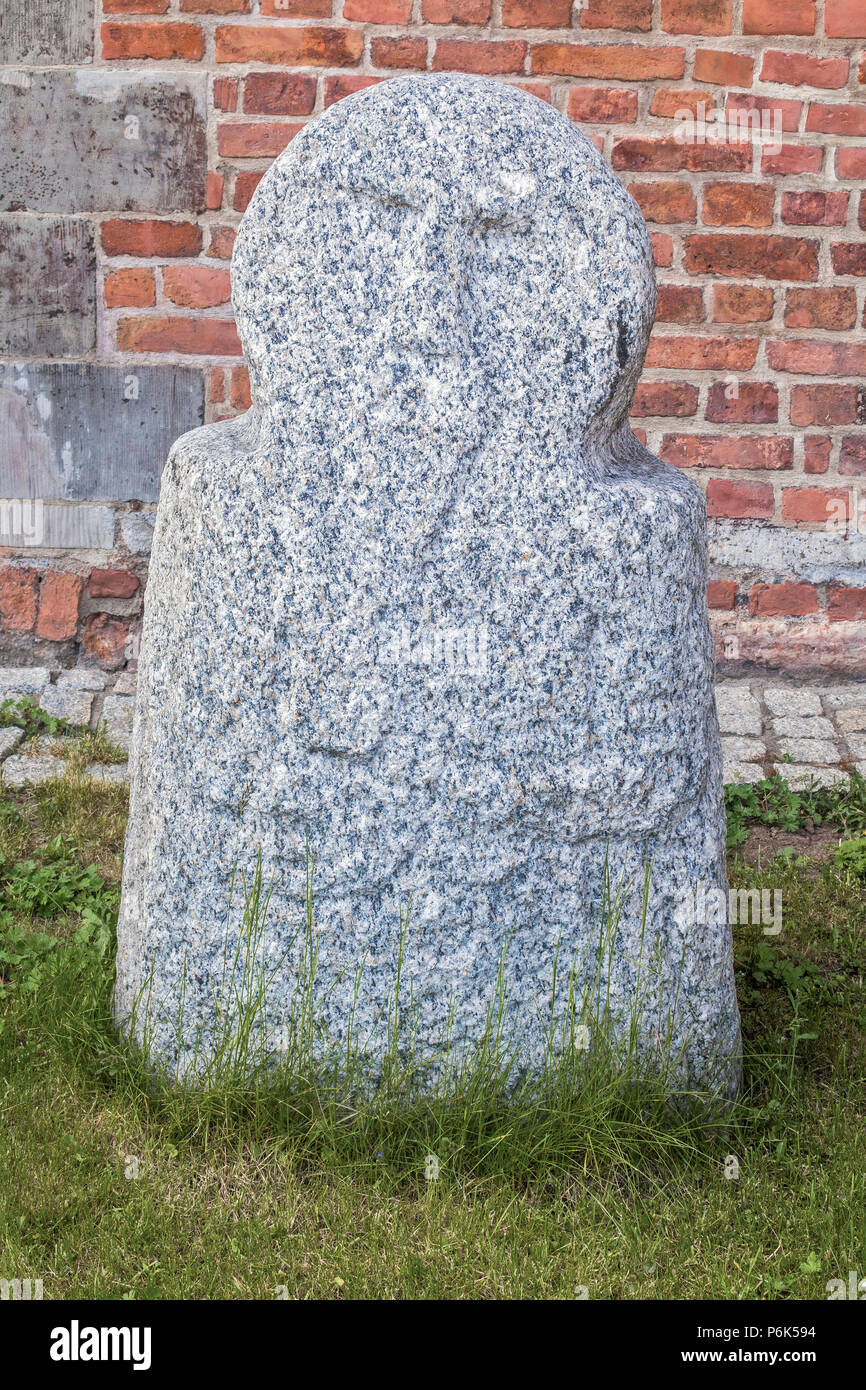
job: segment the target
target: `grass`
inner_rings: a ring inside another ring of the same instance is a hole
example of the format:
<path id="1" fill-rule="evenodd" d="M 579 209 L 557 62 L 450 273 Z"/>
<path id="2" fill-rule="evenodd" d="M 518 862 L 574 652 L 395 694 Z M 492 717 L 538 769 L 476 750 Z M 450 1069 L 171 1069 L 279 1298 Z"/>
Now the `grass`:
<path id="1" fill-rule="evenodd" d="M 863 1082 L 864 879 L 857 849 L 862 788 L 797 813 L 798 827 L 828 817 L 853 847 L 820 862 L 799 852 L 750 867 L 735 844 L 728 864 L 732 886 L 781 889 L 785 926 L 773 939 L 751 924 L 733 928 L 745 1051 L 743 1093 L 724 1125 L 662 1107 L 649 1086 L 632 1095 L 600 1082 L 577 1096 L 506 1106 L 495 1092 L 466 1089 L 453 1104 L 346 1106 L 313 1087 L 293 1091 L 231 1083 L 232 1066 L 209 1094 L 155 1087 L 111 1031 L 109 1012 L 126 793 L 71 772 L 64 779 L 0 798 L 0 1083 L 4 1120 L 0 1138 L 0 1277 L 43 1278 L 45 1298 L 568 1298 L 824 1298 L 827 1280 L 866 1270 L 866 1135 Z M 776 780 L 752 802 L 736 792 L 732 819 L 771 825 L 786 794 Z"/>

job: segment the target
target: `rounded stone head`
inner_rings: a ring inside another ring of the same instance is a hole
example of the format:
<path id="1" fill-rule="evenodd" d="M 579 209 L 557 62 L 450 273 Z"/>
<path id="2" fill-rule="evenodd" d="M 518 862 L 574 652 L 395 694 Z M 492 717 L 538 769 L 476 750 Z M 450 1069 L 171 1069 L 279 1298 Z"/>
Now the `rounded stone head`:
<path id="1" fill-rule="evenodd" d="M 384 436 L 464 454 L 488 442 L 570 451 L 589 435 L 599 443 L 625 420 L 642 364 L 655 309 L 655 283 L 649 235 L 636 204 L 579 129 L 544 101 L 487 78 L 446 74 L 401 78 L 366 89 L 334 105 L 303 129 L 262 180 L 242 222 L 233 258 L 233 298 L 256 406 L 280 438 L 338 448 L 351 435 L 354 448 L 374 445 Z"/>

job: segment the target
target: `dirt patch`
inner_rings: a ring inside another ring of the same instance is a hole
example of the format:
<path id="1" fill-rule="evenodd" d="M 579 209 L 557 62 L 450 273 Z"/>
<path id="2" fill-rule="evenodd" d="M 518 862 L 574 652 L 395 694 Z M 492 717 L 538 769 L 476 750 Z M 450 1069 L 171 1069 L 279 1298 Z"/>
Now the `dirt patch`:
<path id="1" fill-rule="evenodd" d="M 824 825 L 808 830 L 792 832 L 759 824 L 751 827 L 746 840 L 736 851 L 750 865 L 757 868 L 767 867 L 779 853 L 791 849 L 796 856 L 804 856 L 820 863 L 830 859 L 844 835 L 836 825 Z"/>

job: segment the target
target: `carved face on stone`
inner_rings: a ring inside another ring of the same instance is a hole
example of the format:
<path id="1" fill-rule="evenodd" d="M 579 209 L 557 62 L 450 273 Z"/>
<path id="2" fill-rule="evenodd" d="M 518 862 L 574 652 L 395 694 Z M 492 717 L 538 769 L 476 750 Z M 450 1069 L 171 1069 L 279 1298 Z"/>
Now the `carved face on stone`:
<path id="1" fill-rule="evenodd" d="M 654 315 L 655 293 L 650 240 L 638 208 L 589 141 L 572 123 L 537 98 L 486 78 L 438 75 L 397 79 L 365 90 L 337 104 L 303 130 L 263 178 L 241 226 L 233 261 L 234 302 L 257 403 L 277 435 L 295 449 L 326 452 L 346 484 L 359 472 L 383 470 L 383 453 L 441 455 L 443 468 L 481 448 L 579 454 L 586 435 L 603 439 L 627 414 Z"/>

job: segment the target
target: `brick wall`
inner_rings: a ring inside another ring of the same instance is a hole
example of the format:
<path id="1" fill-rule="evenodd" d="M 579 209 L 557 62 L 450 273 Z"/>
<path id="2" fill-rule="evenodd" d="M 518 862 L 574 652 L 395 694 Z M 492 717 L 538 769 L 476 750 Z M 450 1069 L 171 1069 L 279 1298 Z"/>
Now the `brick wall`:
<path id="1" fill-rule="evenodd" d="M 134 658 L 159 472 L 172 437 L 195 424 L 245 410 L 249 388 L 232 319 L 228 268 L 235 228 L 263 171 L 312 115 L 359 88 L 404 72 L 455 70 L 485 73 L 525 87 L 581 124 L 640 203 L 654 237 L 660 310 L 634 407 L 635 427 L 653 450 L 692 475 L 707 491 L 712 578 L 710 597 L 722 665 L 866 673 L 866 335 L 866 0 L 466 0 L 102 0 L 5 0 L 0 23 L 0 105 L 5 133 L 0 164 L 0 497 L 5 499 L 0 552 L 0 659 L 68 664 L 81 655 L 113 670 Z M 11 498 L 44 498 L 41 516 L 13 512 Z M 742 139 L 744 122 L 764 119 L 763 138 Z M 693 141 L 684 140 L 683 111 L 694 113 Z"/>

